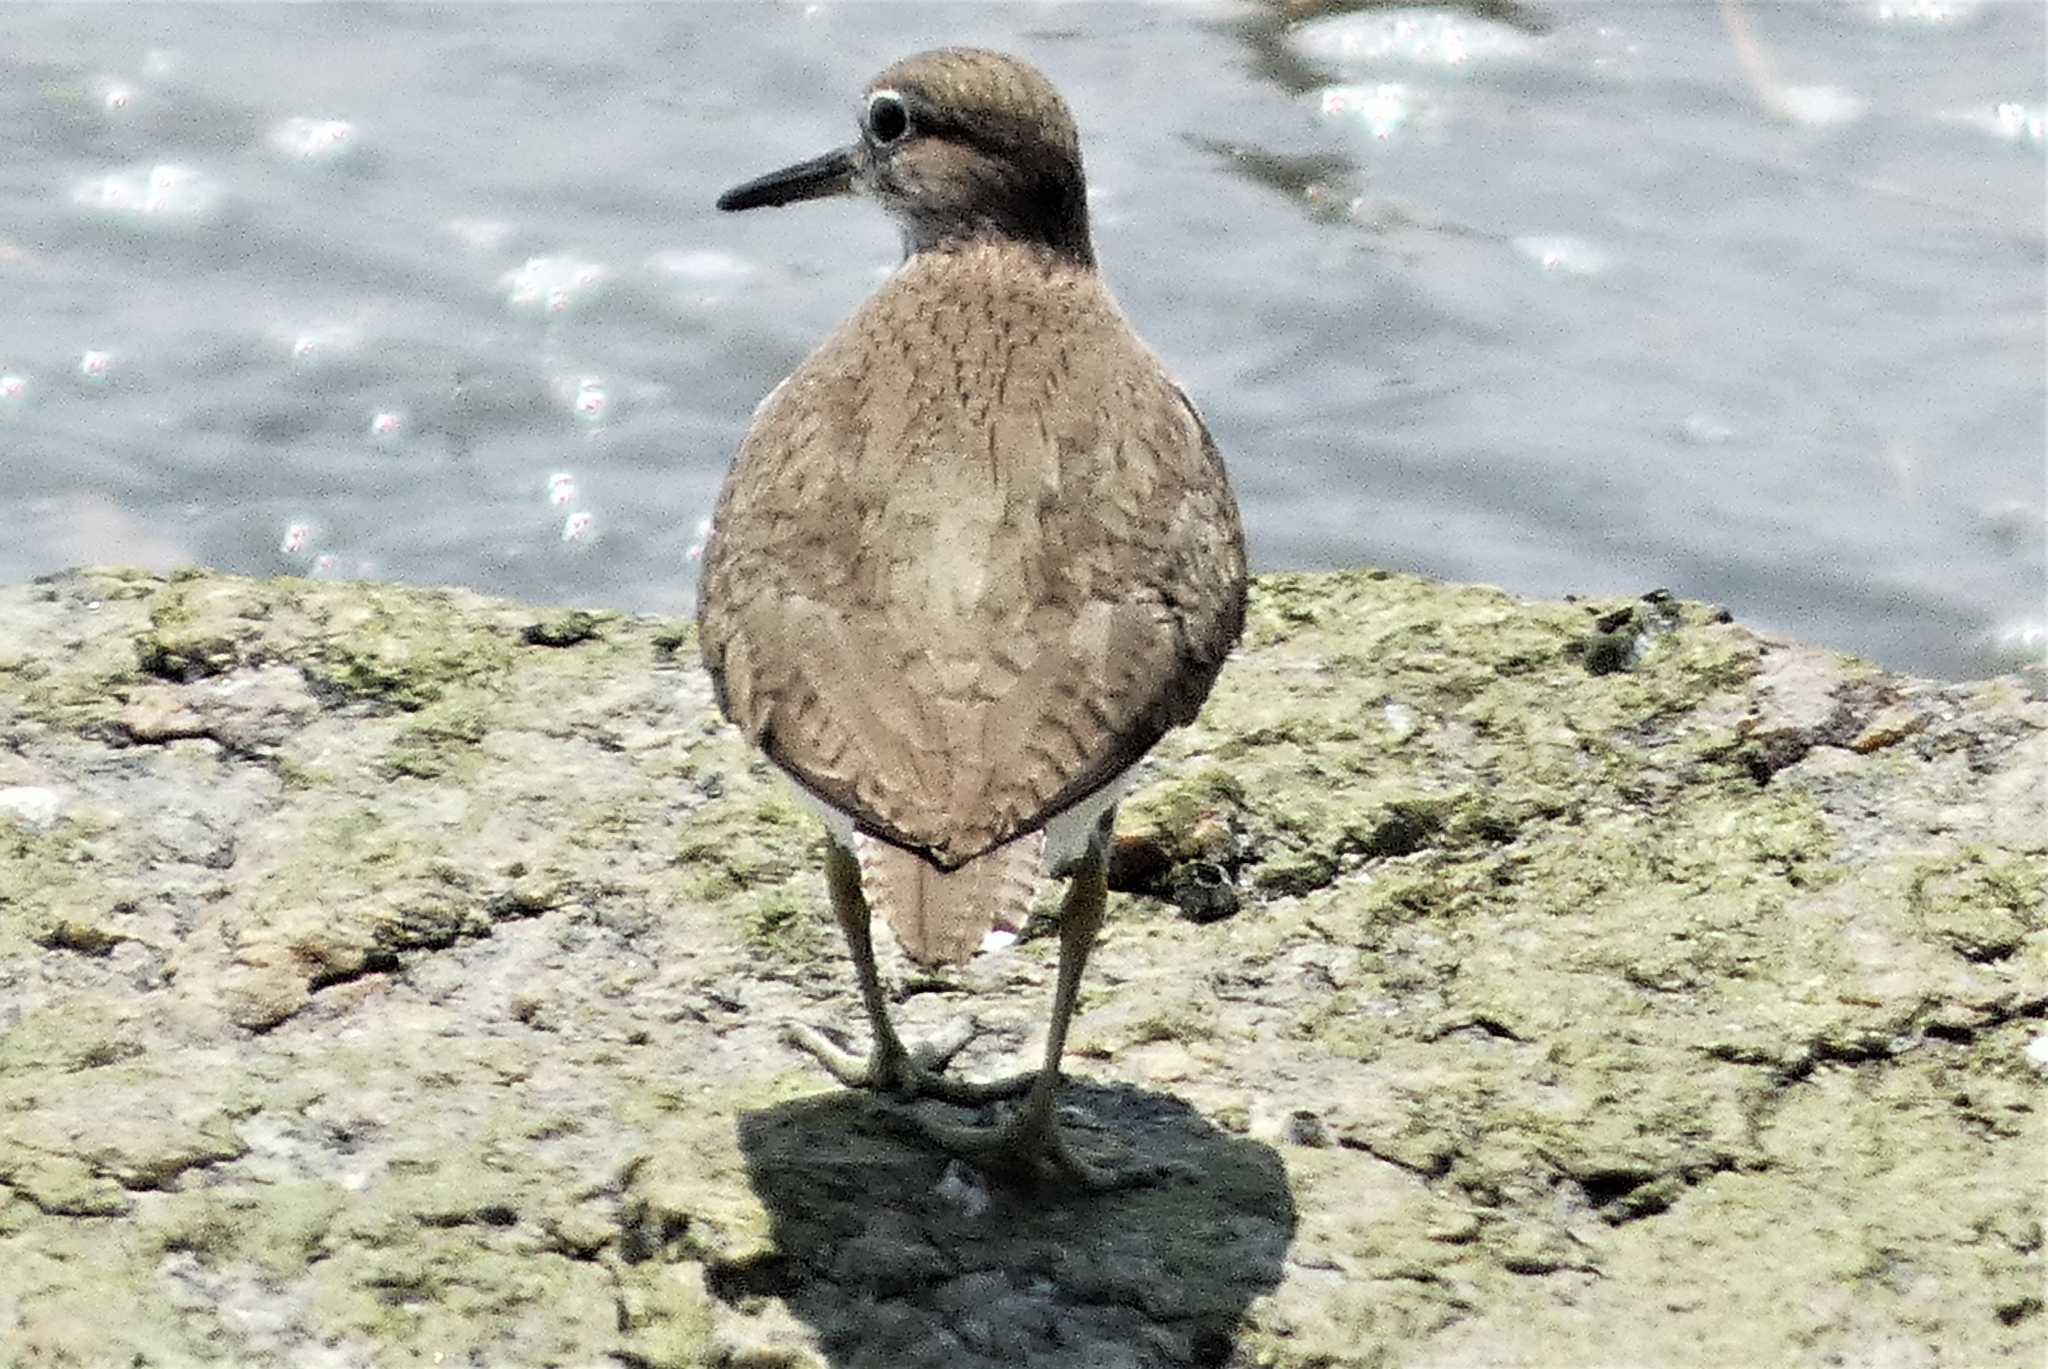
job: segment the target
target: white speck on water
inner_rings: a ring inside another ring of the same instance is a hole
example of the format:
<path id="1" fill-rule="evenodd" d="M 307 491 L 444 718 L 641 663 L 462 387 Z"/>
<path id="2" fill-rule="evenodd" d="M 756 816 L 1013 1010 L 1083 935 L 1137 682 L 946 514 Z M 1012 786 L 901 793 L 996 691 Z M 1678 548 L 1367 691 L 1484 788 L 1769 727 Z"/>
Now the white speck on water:
<path id="1" fill-rule="evenodd" d="M 1396 83 L 1382 83 L 1376 85 L 1334 86 L 1323 89 L 1319 96 L 1319 109 L 1325 117 L 1346 119 L 1360 123 L 1378 140 L 1387 141 L 1410 120 L 1415 101 L 1406 86 Z"/>
<path id="2" fill-rule="evenodd" d="M 1291 34 L 1291 42 L 1301 54 L 1315 60 L 1365 66 L 1393 61 L 1456 69 L 1477 61 L 1509 61 L 1527 58 L 1537 50 L 1534 38 L 1509 25 L 1476 19 L 1468 15 L 1417 7 L 1380 10 L 1343 15 L 1302 24 Z"/>
<path id="3" fill-rule="evenodd" d="M 63 798 L 58 792 L 42 786 L 13 786 L 0 789 L 0 816 L 6 816 L 23 825 L 38 828 L 47 828 L 55 823 L 63 806 Z"/>
<path id="4" fill-rule="evenodd" d="M 755 267 L 739 256 L 724 251 L 674 249 L 655 252 L 647 258 L 648 266 L 656 272 L 695 284 L 726 284 L 745 279 L 755 274 Z"/>
<path id="5" fill-rule="evenodd" d="M 352 352 L 360 344 L 360 331 L 352 326 L 332 323 L 321 323 L 292 335 L 288 348 L 291 358 L 296 362 L 307 364 L 316 363 L 327 356 Z"/>
<path id="6" fill-rule="evenodd" d="M 1733 431 L 1728 425 L 1712 415 L 1704 413 L 1695 413 L 1686 417 L 1678 427 L 1679 436 L 1696 445 L 1718 445 L 1726 442 L 1732 437 Z"/>
<path id="7" fill-rule="evenodd" d="M 582 260 L 570 253 L 531 257 L 522 266 L 507 272 L 500 278 L 508 306 L 519 311 L 563 312 L 604 283 L 608 276 L 607 268 L 598 263 Z"/>
<path id="8" fill-rule="evenodd" d="M 595 422 L 602 417 L 608 403 L 607 392 L 602 380 L 586 377 L 580 379 L 570 405 L 577 416 L 587 422 Z"/>
<path id="9" fill-rule="evenodd" d="M 104 108 L 111 113 L 118 113 L 127 109 L 134 101 L 136 92 L 133 87 L 125 83 L 117 81 L 109 81 L 104 87 L 102 101 Z"/>
<path id="10" fill-rule="evenodd" d="M 294 116 L 283 121 L 272 128 L 268 139 L 272 147 L 296 159 L 308 161 L 330 161 L 347 154 L 358 142 L 356 127 L 346 119 L 323 119 L 306 116 Z"/>
<path id="11" fill-rule="evenodd" d="M 370 434 L 373 438 L 387 440 L 395 438 L 401 434 L 404 427 L 404 418 L 402 414 L 394 411 L 380 411 L 372 417 L 369 427 Z"/>
<path id="12" fill-rule="evenodd" d="M 147 168 L 136 167 L 90 178 L 75 185 L 72 194 L 73 203 L 85 209 L 114 217 L 186 223 L 208 217 L 221 196 L 214 179 L 199 170 L 170 163 L 160 163 Z"/>
<path id="13" fill-rule="evenodd" d="M 2048 622 L 2040 619 L 2015 619 L 1999 625 L 1991 634 L 1991 645 L 2000 657 L 2021 664 L 2040 662 L 2048 655 Z"/>
<path id="14" fill-rule="evenodd" d="M 550 475 L 547 486 L 549 503 L 557 508 L 573 503 L 577 497 L 577 488 L 574 475 L 569 472 L 557 472 Z"/>
<path id="15" fill-rule="evenodd" d="M 90 349 L 81 354 L 77 369 L 81 378 L 94 382 L 104 382 L 110 373 L 112 362 L 112 354 L 106 350 Z"/>
<path id="16" fill-rule="evenodd" d="M 1960 24 L 1974 18 L 1983 0 L 1868 0 L 1865 9 L 1878 23 L 1914 24 L 1932 27 Z"/>
<path id="17" fill-rule="evenodd" d="M 1603 273 L 1609 265 L 1605 253 L 1595 245 L 1582 239 L 1566 235 L 1537 235 L 1517 237 L 1513 241 L 1516 250 L 1548 271 L 1572 276 L 1591 276 Z"/>
<path id="18" fill-rule="evenodd" d="M 304 553 L 309 547 L 315 535 L 314 527 L 309 522 L 293 522 L 288 525 L 280 543 L 280 550 L 283 554 L 296 555 Z"/>
<path id="19" fill-rule="evenodd" d="M 592 514 L 586 511 L 579 511 L 569 515 L 564 522 L 561 533 L 561 540 L 565 543 L 576 543 L 590 540 L 594 535 L 594 519 Z"/>
<path id="20" fill-rule="evenodd" d="M 448 221 L 444 226 L 448 232 L 469 247 L 479 250 L 492 250 L 499 246 L 512 231 L 512 226 L 507 222 L 500 220 L 468 218 L 459 218 Z"/>
<path id="21" fill-rule="evenodd" d="M 1981 107 L 1942 116 L 1949 122 L 1959 123 L 1989 134 L 2004 141 L 2042 146 L 2048 137 L 2048 106 L 2031 106 L 2015 101 L 2006 101 L 1987 108 Z"/>
<path id="22" fill-rule="evenodd" d="M 1813 127 L 1826 127 L 1848 124 L 1861 117 L 1867 105 L 1862 97 L 1834 86 L 1822 85 L 1779 86 L 1770 91 L 1768 97 L 1778 115 L 1795 123 Z"/>
<path id="23" fill-rule="evenodd" d="M 28 395 L 29 385 L 27 377 L 16 374 L 0 375 L 0 413 L 12 412 L 24 404 Z"/>

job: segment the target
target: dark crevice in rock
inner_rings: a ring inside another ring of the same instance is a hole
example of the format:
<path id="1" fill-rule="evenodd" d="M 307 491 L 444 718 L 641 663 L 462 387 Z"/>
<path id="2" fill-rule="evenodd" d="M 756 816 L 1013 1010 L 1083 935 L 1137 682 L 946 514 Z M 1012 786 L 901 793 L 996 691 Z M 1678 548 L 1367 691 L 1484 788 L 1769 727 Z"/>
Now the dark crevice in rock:
<path id="1" fill-rule="evenodd" d="M 1995 1311 L 1996 1318 L 2003 1326 L 2014 1326 L 2040 1314 L 2044 1307 L 2043 1299 L 2036 1296 L 2025 1296 L 1999 1306 Z"/>
<path id="2" fill-rule="evenodd" d="M 508 1204 L 493 1203 L 466 1210 L 420 1214 L 417 1219 L 423 1227 L 447 1229 L 476 1225 L 504 1228 L 515 1225 L 518 1220 L 518 1212 Z"/>
<path id="3" fill-rule="evenodd" d="M 627 1204 L 620 1216 L 618 1244 L 620 1258 L 629 1265 L 643 1263 L 663 1256 L 688 1231 L 689 1219 L 686 1214 L 660 1209 L 642 1198 Z"/>
<path id="4" fill-rule="evenodd" d="M 485 910 L 493 922 L 526 920 L 552 911 L 570 900 L 560 889 L 513 887 L 494 894 L 486 901 Z"/>
<path id="5" fill-rule="evenodd" d="M 528 624 L 521 630 L 520 641 L 527 645 L 555 648 L 569 647 L 583 642 L 603 639 L 599 627 L 601 620 L 598 616 L 582 610 L 574 610 Z"/>
<path id="6" fill-rule="evenodd" d="M 1351 1132 L 1337 1135 L 1339 1148 L 1359 1151 L 1429 1181 L 1439 1180 L 1450 1174 L 1456 1155 L 1446 1152 L 1433 1154 L 1423 1161 L 1407 1158 L 1376 1146 L 1368 1139 Z"/>
<path id="7" fill-rule="evenodd" d="M 360 962 L 344 967 L 339 967 L 317 973 L 309 978 L 307 984 L 308 990 L 315 993 L 328 988 L 357 981 L 373 974 L 393 972 L 400 968 L 400 958 L 393 949 L 378 946 L 366 952 Z"/>
<path id="8" fill-rule="evenodd" d="M 1497 1018 L 1483 1014 L 1479 1014 L 1460 1018 L 1423 1035 L 1422 1039 L 1430 1041 L 1441 1040 L 1459 1032 L 1476 1030 L 1491 1038 L 1527 1044 L 1528 1039 Z"/>
<path id="9" fill-rule="evenodd" d="M 130 939 L 123 935 L 86 922 L 65 917 L 33 933 L 31 939 L 46 950 L 71 952 L 96 958 L 108 957 L 115 947 Z"/>
<path id="10" fill-rule="evenodd" d="M 717 1262 L 706 1269 L 705 1286 L 712 1296 L 726 1303 L 734 1303 L 752 1297 L 785 1295 L 803 1282 L 803 1276 L 793 1262 L 779 1252 L 767 1252 L 744 1260 Z"/>
<path id="11" fill-rule="evenodd" d="M 126 1189 L 137 1192 L 167 1190 L 178 1177 L 191 1171 L 208 1169 L 216 1165 L 241 1159 L 247 1148 L 234 1143 L 224 1144 L 219 1148 L 157 1157 L 130 1171 L 109 1175 Z"/>

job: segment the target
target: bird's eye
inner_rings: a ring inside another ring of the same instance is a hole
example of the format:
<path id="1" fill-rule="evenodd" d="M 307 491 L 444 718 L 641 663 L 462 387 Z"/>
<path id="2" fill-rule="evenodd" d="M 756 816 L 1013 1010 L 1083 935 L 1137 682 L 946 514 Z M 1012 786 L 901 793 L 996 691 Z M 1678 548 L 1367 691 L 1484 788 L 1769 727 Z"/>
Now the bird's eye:
<path id="1" fill-rule="evenodd" d="M 870 95 L 867 106 L 867 126 L 870 134 L 877 144 L 888 145 L 897 142 L 908 133 L 910 125 L 909 111 L 902 97 L 895 90 L 877 90 Z"/>

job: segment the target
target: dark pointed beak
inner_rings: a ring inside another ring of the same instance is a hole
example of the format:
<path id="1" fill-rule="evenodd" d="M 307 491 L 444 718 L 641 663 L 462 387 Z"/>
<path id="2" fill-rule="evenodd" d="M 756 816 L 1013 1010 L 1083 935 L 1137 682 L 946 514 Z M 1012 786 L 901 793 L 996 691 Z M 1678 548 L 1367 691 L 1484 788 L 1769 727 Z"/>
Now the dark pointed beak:
<path id="1" fill-rule="evenodd" d="M 716 202 L 717 208 L 724 211 L 738 211 L 767 206 L 777 207 L 800 201 L 848 193 L 851 189 L 856 168 L 852 148 L 842 148 L 811 160 L 772 172 L 728 190 Z"/>

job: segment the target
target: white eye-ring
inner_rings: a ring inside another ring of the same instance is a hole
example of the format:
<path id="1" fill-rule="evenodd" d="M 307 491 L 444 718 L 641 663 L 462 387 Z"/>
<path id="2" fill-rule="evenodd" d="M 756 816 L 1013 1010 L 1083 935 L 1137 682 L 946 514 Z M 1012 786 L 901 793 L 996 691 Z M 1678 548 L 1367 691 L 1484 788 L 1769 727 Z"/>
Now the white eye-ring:
<path id="1" fill-rule="evenodd" d="M 869 94 L 866 110 L 866 128 L 871 138 L 879 145 L 890 145 L 899 141 L 909 133 L 910 117 L 906 102 L 896 90 L 884 88 Z"/>

